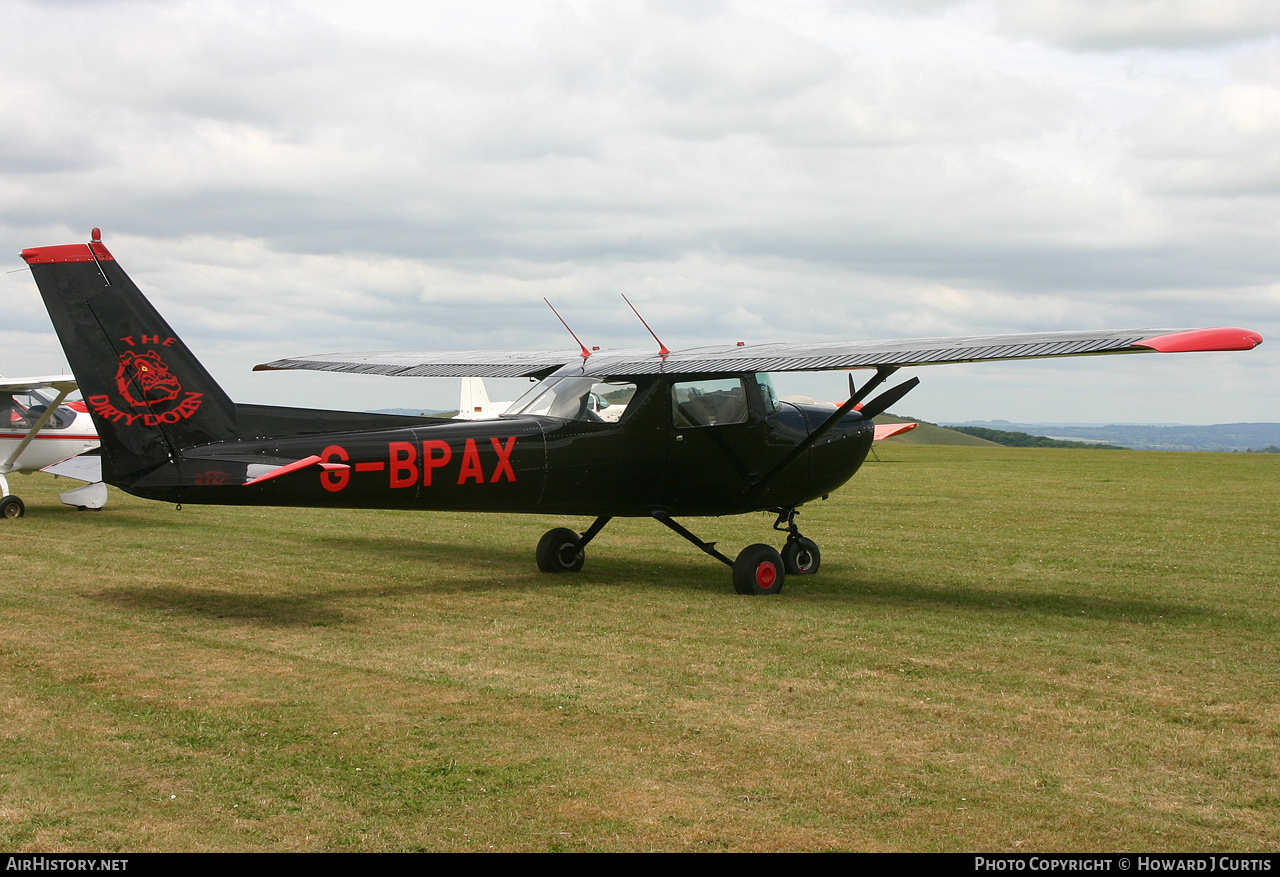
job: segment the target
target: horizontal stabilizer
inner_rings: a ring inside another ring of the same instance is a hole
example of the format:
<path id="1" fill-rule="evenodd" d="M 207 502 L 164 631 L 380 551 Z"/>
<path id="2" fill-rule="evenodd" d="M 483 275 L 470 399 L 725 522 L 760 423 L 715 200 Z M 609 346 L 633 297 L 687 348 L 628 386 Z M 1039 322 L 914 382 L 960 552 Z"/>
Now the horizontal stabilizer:
<path id="1" fill-rule="evenodd" d="M 43 468 L 41 471 L 58 476 L 92 483 L 102 481 L 102 469 L 100 452 L 96 448 Z"/>
<path id="2" fill-rule="evenodd" d="M 881 441 L 917 428 L 919 424 L 915 422 L 908 422 L 906 423 L 884 424 L 876 424 L 874 434 L 874 441 Z"/>
<path id="3" fill-rule="evenodd" d="M 279 477 L 286 474 L 316 466 L 325 471 L 345 470 L 350 468 L 349 464 L 325 462 L 317 455 L 312 455 L 288 464 L 268 469 L 265 473 L 259 474 L 245 482 L 244 487 Z M 252 474 L 256 466 L 251 464 L 248 471 Z"/>

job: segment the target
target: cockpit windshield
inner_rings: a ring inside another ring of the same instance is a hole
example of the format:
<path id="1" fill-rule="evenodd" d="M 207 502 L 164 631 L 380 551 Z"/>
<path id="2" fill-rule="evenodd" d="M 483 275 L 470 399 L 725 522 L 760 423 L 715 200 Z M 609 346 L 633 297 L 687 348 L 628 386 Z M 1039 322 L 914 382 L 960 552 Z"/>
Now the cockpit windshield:
<path id="1" fill-rule="evenodd" d="M 636 385 L 630 382 L 583 377 L 549 378 L 536 385 L 507 409 L 503 416 L 524 415 L 537 415 L 586 422 L 617 422 L 623 415 L 636 390 Z"/>

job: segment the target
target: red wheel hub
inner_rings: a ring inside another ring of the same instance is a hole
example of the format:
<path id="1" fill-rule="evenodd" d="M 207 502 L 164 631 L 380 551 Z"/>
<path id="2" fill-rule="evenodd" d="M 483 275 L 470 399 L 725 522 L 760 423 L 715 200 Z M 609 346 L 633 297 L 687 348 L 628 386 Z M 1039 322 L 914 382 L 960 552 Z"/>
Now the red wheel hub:
<path id="1" fill-rule="evenodd" d="M 755 576 L 757 584 L 762 588 L 770 588 L 775 584 L 777 577 L 777 571 L 773 563 L 767 561 L 759 564 L 756 569 Z"/>

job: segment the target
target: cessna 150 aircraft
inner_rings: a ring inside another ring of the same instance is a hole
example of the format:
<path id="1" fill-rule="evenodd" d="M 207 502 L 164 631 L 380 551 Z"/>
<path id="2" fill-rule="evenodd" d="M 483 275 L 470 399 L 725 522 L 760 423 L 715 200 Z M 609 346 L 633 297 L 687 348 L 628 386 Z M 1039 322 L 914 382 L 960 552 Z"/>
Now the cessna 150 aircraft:
<path id="1" fill-rule="evenodd" d="M 337 412 L 237 404 L 228 397 L 114 260 L 94 228 L 91 242 L 23 250 L 100 435 L 104 480 L 141 497 L 179 503 L 454 510 L 594 516 L 585 533 L 559 527 L 545 534 L 535 551 L 539 568 L 550 573 L 580 571 L 586 547 L 614 516 L 650 516 L 733 569 L 734 589 L 743 594 L 777 594 L 787 574 L 813 574 L 820 568 L 820 548 L 797 529 L 796 510 L 840 487 L 858 470 L 872 446 L 874 417 L 905 396 L 918 377 L 871 398 L 872 392 L 900 367 L 972 361 L 1097 354 L 1251 349 L 1263 340 L 1253 331 L 1234 329 L 1094 331 L 873 342 L 738 345 L 656 351 L 385 353 L 298 357 L 260 365 L 258 369 L 306 369 L 413 376 L 529 377 L 539 381 L 499 419 L 475 421 Z M 774 529 L 786 533 L 783 550 L 756 543 L 730 558 L 677 522 L 677 517 L 739 514 L 759 510 L 777 513 Z M 774 371 L 847 370 L 873 368 L 877 373 L 838 408 L 778 401 L 767 374 Z M 624 408 L 621 418 L 610 423 L 592 408 L 593 397 Z"/>

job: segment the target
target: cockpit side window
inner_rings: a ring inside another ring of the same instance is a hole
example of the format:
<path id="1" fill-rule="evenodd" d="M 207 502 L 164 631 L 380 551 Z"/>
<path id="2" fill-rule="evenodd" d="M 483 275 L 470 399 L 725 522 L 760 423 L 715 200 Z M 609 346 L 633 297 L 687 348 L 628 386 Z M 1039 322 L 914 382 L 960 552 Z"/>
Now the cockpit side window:
<path id="1" fill-rule="evenodd" d="M 585 378 L 554 378 L 543 381 L 510 406 L 504 415 L 538 415 L 574 421 L 602 423 L 615 423 L 625 414 L 636 391 L 636 386 L 633 382 Z"/>
<path id="2" fill-rule="evenodd" d="M 676 382 L 672 386 L 672 417 L 675 428 L 685 428 L 731 424 L 745 422 L 748 418 L 747 399 L 743 382 L 740 378 L 717 378 Z"/>
<path id="3" fill-rule="evenodd" d="M 35 391 L 0 394 L 0 430 L 29 430 L 44 414 L 53 400 Z M 75 421 L 75 412 L 65 406 L 60 406 L 46 422 L 43 429 L 66 429 Z"/>

